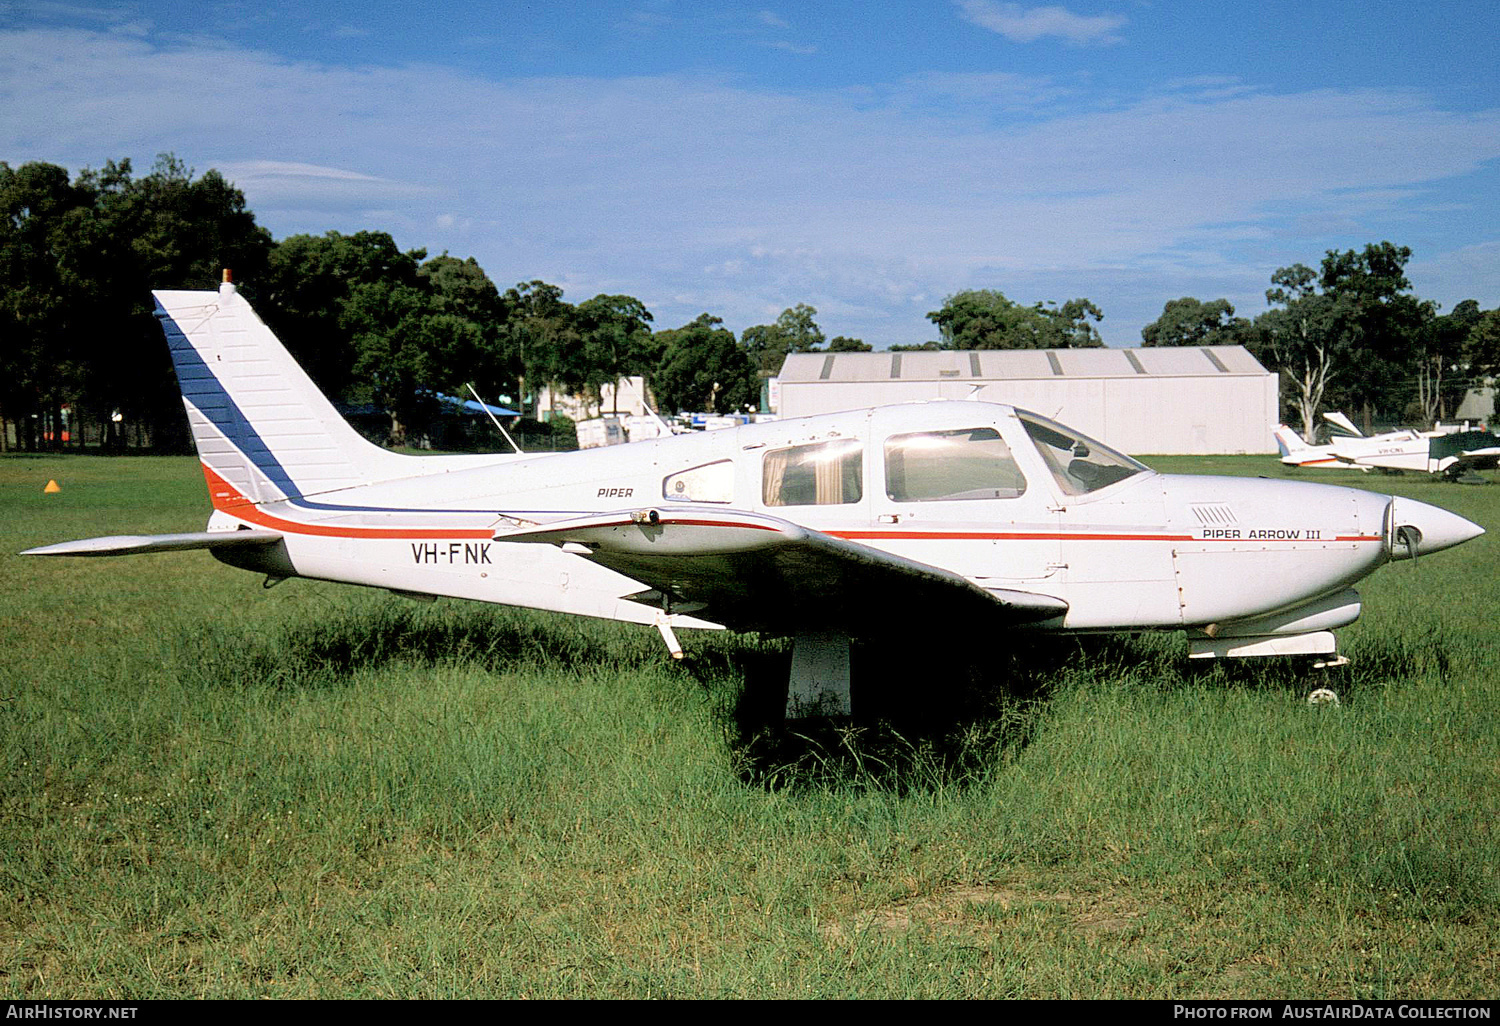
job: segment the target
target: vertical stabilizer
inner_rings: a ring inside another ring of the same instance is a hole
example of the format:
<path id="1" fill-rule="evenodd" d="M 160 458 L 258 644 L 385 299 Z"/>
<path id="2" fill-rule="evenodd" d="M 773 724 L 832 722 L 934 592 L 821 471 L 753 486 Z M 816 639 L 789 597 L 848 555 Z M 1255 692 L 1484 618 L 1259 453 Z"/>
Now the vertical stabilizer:
<path id="1" fill-rule="evenodd" d="M 1341 432 L 1355 438 L 1363 438 L 1364 434 L 1341 412 L 1323 412 L 1323 418 L 1338 428 Z"/>
<path id="2" fill-rule="evenodd" d="M 1274 433 L 1279 452 L 1283 457 L 1308 448 L 1304 440 L 1294 431 L 1286 425 L 1279 425 Z"/>
<path id="3" fill-rule="evenodd" d="M 204 465 L 252 502 L 263 502 L 320 493 L 411 474 L 407 459 L 364 440 L 346 423 L 236 289 L 227 282 L 217 291 L 158 291 L 153 293 L 183 396 L 196 448 Z"/>

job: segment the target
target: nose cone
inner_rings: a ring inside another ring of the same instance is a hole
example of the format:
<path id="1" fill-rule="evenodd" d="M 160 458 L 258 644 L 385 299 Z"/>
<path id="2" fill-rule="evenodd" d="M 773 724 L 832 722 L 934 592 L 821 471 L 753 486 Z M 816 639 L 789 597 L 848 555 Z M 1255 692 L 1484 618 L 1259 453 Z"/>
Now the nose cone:
<path id="1" fill-rule="evenodd" d="M 1438 507 L 1406 498 L 1394 498 L 1392 502 L 1392 521 L 1395 531 L 1393 538 L 1393 558 L 1402 558 L 1408 555 L 1407 543 L 1401 532 L 1402 527 L 1414 529 L 1417 534 L 1417 554 L 1422 555 L 1447 549 L 1484 534 L 1484 529 L 1463 517 Z"/>

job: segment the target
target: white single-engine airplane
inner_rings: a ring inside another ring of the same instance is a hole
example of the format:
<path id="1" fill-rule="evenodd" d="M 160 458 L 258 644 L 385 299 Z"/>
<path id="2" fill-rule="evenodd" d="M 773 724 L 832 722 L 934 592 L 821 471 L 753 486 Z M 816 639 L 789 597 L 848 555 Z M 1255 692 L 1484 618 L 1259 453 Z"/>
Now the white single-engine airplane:
<path id="1" fill-rule="evenodd" d="M 1164 475 L 1046 418 L 1010 407 L 973 401 L 913 403 L 669 437 L 618 447 L 549 455 L 403 456 L 364 441 L 334 409 L 230 283 L 216 291 L 155 292 L 214 509 L 203 533 L 89 539 L 31 549 L 25 554 L 87 556 L 208 548 L 222 562 L 280 579 L 295 576 L 378 587 L 409 595 L 457 597 L 656 625 L 675 656 L 681 655 L 673 628 L 730 626 L 794 637 L 788 716 L 850 711 L 849 640 L 899 635 L 921 645 L 961 644 L 999 628 L 1086 632 L 1186 629 L 1192 658 L 1307 654 L 1338 662 L 1333 630 L 1357 619 L 1361 603 L 1351 585 L 1391 560 L 1443 550 L 1484 533 L 1463 517 L 1424 503 L 1340 487 L 1245 478 Z"/>
<path id="2" fill-rule="evenodd" d="M 1458 479 L 1482 469 L 1491 469 L 1500 464 L 1500 437 L 1486 431 L 1449 428 L 1430 431 L 1402 430 L 1369 437 L 1356 434 L 1335 436 L 1325 446 L 1310 446 L 1287 425 L 1279 425 L 1274 433 L 1283 464 L 1302 467 L 1396 471 L 1416 471 Z"/>

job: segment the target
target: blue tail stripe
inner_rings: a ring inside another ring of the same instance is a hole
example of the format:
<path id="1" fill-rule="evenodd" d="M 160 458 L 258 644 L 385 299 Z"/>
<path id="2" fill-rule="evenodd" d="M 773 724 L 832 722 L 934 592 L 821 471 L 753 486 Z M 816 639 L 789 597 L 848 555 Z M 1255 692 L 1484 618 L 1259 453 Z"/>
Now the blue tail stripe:
<path id="1" fill-rule="evenodd" d="M 158 303 L 156 313 L 162 323 L 182 394 L 260 471 L 288 497 L 300 496 L 300 490 L 286 469 L 279 462 L 215 374 L 192 345 L 183 329 Z"/>

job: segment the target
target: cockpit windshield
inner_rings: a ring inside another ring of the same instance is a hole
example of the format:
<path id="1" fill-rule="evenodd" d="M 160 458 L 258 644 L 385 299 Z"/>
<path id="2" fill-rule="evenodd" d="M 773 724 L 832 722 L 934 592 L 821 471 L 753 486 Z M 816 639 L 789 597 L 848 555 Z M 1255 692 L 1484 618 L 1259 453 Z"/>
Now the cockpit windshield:
<path id="1" fill-rule="evenodd" d="M 1064 493 L 1071 496 L 1088 494 L 1150 469 L 1143 464 L 1071 429 L 1033 414 L 1017 411 L 1017 415 Z"/>

